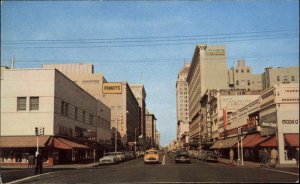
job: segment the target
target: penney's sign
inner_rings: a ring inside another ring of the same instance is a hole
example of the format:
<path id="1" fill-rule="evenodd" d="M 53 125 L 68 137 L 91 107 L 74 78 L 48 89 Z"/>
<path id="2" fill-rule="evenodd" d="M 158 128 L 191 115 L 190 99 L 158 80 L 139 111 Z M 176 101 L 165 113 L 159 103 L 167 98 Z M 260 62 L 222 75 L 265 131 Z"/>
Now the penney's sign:
<path id="1" fill-rule="evenodd" d="M 118 83 L 114 82 L 116 83 L 103 83 L 102 92 L 104 94 L 121 94 L 122 92 L 122 83 Z"/>

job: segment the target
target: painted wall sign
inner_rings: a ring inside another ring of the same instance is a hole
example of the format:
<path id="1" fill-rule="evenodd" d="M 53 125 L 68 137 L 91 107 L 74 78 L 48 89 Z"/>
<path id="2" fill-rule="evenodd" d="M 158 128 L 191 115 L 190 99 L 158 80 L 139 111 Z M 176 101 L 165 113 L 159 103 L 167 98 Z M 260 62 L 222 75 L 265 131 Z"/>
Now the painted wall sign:
<path id="1" fill-rule="evenodd" d="M 236 110 L 239 109 L 248 104 L 259 98 L 259 95 L 239 95 L 233 96 L 225 95 L 220 97 L 220 109 L 232 110 Z"/>
<path id="2" fill-rule="evenodd" d="M 103 83 L 102 89 L 102 93 L 105 94 L 121 94 L 122 92 L 122 83 L 112 82 L 114 83 Z"/>

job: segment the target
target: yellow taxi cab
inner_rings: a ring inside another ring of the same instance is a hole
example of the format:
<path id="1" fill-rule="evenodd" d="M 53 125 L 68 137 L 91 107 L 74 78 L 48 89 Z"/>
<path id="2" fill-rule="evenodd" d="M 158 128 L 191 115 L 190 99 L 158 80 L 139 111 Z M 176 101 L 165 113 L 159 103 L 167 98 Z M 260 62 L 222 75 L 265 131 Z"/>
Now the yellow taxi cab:
<path id="1" fill-rule="evenodd" d="M 159 163 L 159 155 L 158 150 L 157 150 L 153 148 L 150 148 L 152 149 L 146 150 L 144 157 L 144 162 L 145 164 L 150 163 Z"/>

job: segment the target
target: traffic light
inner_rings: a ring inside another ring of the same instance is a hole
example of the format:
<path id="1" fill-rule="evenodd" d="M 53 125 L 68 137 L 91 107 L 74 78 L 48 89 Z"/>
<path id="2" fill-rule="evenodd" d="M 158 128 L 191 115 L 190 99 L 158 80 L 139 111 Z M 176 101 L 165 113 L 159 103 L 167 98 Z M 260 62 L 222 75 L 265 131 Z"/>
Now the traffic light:
<path id="1" fill-rule="evenodd" d="M 39 132 L 38 127 L 35 127 L 35 135 L 39 135 Z"/>

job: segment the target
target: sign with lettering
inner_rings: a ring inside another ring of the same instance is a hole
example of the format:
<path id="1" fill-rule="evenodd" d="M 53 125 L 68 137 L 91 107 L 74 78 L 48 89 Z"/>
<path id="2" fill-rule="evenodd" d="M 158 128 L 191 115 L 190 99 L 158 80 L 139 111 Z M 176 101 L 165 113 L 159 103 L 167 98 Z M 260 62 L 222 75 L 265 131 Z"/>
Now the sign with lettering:
<path id="1" fill-rule="evenodd" d="M 105 94 L 121 94 L 122 92 L 122 83 L 113 82 L 111 83 L 103 83 L 102 89 L 102 93 Z"/>
<path id="2" fill-rule="evenodd" d="M 206 119 L 207 133 L 207 138 L 210 139 L 212 138 L 212 128 L 210 110 L 210 105 L 208 104 L 206 108 Z"/>
<path id="3" fill-rule="evenodd" d="M 298 124 L 299 120 L 295 119 L 296 120 L 282 120 L 282 124 Z"/>
<path id="4" fill-rule="evenodd" d="M 220 109 L 232 110 L 236 110 L 241 108 L 259 98 L 259 95 L 234 95 L 236 96 L 230 95 L 225 95 L 220 97 Z"/>

